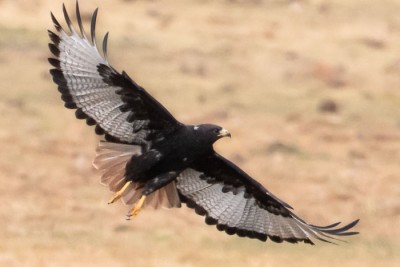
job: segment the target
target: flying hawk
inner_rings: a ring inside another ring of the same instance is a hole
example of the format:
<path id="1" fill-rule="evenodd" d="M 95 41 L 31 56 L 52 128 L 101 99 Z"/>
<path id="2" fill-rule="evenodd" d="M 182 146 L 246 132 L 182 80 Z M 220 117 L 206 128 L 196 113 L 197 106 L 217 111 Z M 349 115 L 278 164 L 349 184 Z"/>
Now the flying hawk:
<path id="1" fill-rule="evenodd" d="M 186 125 L 176 120 L 171 113 L 123 71 L 121 73 L 112 67 L 107 58 L 107 33 L 103 40 L 101 53 L 96 42 L 95 32 L 97 8 L 92 16 L 90 36 L 86 35 L 77 2 L 76 11 L 78 29 L 74 28 L 63 4 L 63 11 L 68 30 L 64 30 L 52 13 L 51 17 L 57 33 L 49 31 L 51 42 L 48 47 L 54 56 L 48 60 L 54 68 L 50 70 L 53 80 L 57 84 L 66 108 L 75 109 L 75 114 L 78 119 L 84 119 L 88 125 L 95 125 L 95 132 L 99 135 L 104 135 L 104 140 L 99 143 L 93 165 L 102 172 L 101 182 L 109 187 L 114 194 L 109 203 L 121 198 L 124 203 L 131 206 L 128 217 L 137 215 L 142 207 L 180 207 L 183 202 L 198 214 L 205 216 L 205 222 L 230 235 L 236 234 L 242 237 L 256 238 L 263 241 L 270 239 L 275 242 L 287 241 L 292 243 L 303 242 L 313 244 L 313 238 L 331 243 L 336 236 L 350 236 L 358 233 L 347 231 L 357 225 L 358 219 L 340 228 L 337 223 L 322 227 L 309 224 L 294 214 L 290 206 L 278 198 L 234 164 L 214 151 L 213 143 L 223 137 L 230 137 L 230 133 L 221 127 L 213 124 Z"/>

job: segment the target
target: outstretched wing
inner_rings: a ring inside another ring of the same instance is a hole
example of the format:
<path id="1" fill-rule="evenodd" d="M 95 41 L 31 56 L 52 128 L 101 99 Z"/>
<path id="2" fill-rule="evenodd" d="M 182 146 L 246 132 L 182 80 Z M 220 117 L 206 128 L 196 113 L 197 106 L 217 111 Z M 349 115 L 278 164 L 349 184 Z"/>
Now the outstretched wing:
<path id="1" fill-rule="evenodd" d="M 146 145 L 151 141 L 160 138 L 171 132 L 180 124 L 164 107 L 128 76 L 125 72 L 119 73 L 109 64 L 107 57 L 107 45 L 108 33 L 104 36 L 103 45 L 103 57 L 99 51 L 96 43 L 95 30 L 97 12 L 96 8 L 91 21 L 91 34 L 89 40 L 85 33 L 77 2 L 76 7 L 76 15 L 79 27 L 79 34 L 74 28 L 64 6 L 63 12 L 69 31 L 65 31 L 55 17 L 51 15 L 57 34 L 49 30 L 49 35 L 52 41 L 48 46 L 55 57 L 49 59 L 50 64 L 54 66 L 50 71 L 54 81 L 57 85 L 67 108 L 76 109 L 76 118 L 85 119 L 88 125 L 96 125 L 96 134 L 105 134 L 106 139 L 110 141 Z"/>
<path id="2" fill-rule="evenodd" d="M 228 160 L 215 153 L 215 154 L 204 160 L 195 164 L 190 168 L 183 171 L 177 179 L 177 186 L 182 202 L 186 203 L 188 207 L 195 209 L 196 213 L 207 216 L 205 220 L 207 224 L 216 225 L 218 230 L 223 231 L 230 235 L 236 234 L 243 237 L 255 238 L 265 241 L 269 238 L 273 241 L 278 242 L 287 241 L 293 243 L 302 242 L 313 244 L 312 238 L 328 242 L 336 236 L 344 236 L 357 234 L 357 232 L 349 232 L 347 231 L 357 224 L 358 220 L 339 228 L 337 223 L 322 227 L 308 224 L 293 213 L 290 206 L 273 195 L 260 184 Z"/>

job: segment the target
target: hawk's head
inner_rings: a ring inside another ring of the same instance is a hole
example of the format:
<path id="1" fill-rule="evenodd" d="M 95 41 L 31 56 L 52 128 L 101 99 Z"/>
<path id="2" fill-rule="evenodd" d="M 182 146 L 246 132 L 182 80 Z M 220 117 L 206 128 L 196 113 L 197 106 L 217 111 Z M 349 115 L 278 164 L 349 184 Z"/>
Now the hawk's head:
<path id="1" fill-rule="evenodd" d="M 230 132 L 223 128 L 217 125 L 209 124 L 200 124 L 202 125 L 197 125 L 193 126 L 193 130 L 197 138 L 198 138 L 202 141 L 207 143 L 212 144 L 219 139 L 223 137 L 231 137 L 231 136 Z"/>

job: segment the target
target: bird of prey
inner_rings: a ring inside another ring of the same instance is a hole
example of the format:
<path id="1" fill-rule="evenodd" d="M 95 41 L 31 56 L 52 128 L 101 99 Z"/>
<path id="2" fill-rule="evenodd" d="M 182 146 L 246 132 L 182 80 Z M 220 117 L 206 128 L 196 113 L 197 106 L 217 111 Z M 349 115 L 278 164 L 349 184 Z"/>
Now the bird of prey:
<path id="1" fill-rule="evenodd" d="M 349 230 L 357 224 L 358 219 L 340 228 L 338 222 L 327 226 L 317 226 L 309 224 L 294 214 L 291 207 L 270 192 L 233 163 L 214 151 L 213 145 L 218 139 L 232 136 L 228 131 L 219 126 L 210 124 L 187 125 L 180 122 L 162 105 L 123 71 L 119 72 L 111 66 L 107 57 L 107 47 L 108 33 L 104 36 L 101 53 L 96 42 L 95 29 L 98 8 L 93 12 L 90 35 L 85 33 L 77 1 L 76 6 L 76 16 L 78 28 L 74 27 L 63 4 L 63 13 L 68 28 L 66 31 L 51 13 L 56 32 L 48 31 L 51 41 L 49 48 L 54 56 L 48 62 L 54 67 L 50 70 L 53 80 L 57 85 L 66 108 L 75 109 L 75 114 L 78 119 L 84 119 L 88 125 L 94 125 L 96 134 L 104 136 L 104 140 L 100 141 L 93 164 L 102 173 L 101 180 L 114 194 L 109 203 L 121 198 L 123 202 L 131 207 L 127 216 L 129 218 L 138 214 L 142 207 L 180 207 L 183 202 L 198 214 L 205 216 L 205 222 L 228 234 L 277 242 L 287 241 L 293 243 L 302 242 L 312 244 L 314 239 L 332 242 L 339 236 L 350 236 L 358 233 Z"/>

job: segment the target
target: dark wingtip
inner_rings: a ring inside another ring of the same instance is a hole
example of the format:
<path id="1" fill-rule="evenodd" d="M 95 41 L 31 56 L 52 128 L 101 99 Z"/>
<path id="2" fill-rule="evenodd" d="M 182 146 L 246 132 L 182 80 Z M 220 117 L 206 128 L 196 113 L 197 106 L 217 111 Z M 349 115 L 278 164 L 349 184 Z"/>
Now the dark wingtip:
<path id="1" fill-rule="evenodd" d="M 60 24 L 55 17 L 52 12 L 50 12 L 51 18 L 55 27 L 57 31 L 61 31 L 62 29 L 61 25 Z"/>
<path id="2" fill-rule="evenodd" d="M 274 236 L 269 236 L 270 240 L 277 243 L 282 243 L 283 241 L 283 240 L 280 236 L 272 235 Z"/>
<path id="3" fill-rule="evenodd" d="M 52 31 L 48 30 L 48 34 L 51 40 L 54 44 L 58 46 L 58 45 L 60 42 L 60 37 L 58 35 L 53 32 Z"/>
<path id="4" fill-rule="evenodd" d="M 64 105 L 65 108 L 72 109 L 76 109 L 77 107 L 76 103 L 70 102 L 65 102 Z"/>
<path id="5" fill-rule="evenodd" d="M 83 110 L 79 108 L 79 110 L 78 108 L 75 112 L 75 115 L 77 119 L 86 119 L 87 117 L 87 115 L 82 111 Z"/>
<path id="6" fill-rule="evenodd" d="M 346 244 L 346 241 L 341 239 L 336 238 L 333 236 L 349 236 L 358 234 L 360 233 L 355 231 L 349 232 L 347 232 L 348 230 L 353 228 L 359 221 L 359 219 L 356 220 L 342 227 L 334 229 L 332 228 L 337 226 L 341 223 L 336 223 L 326 226 L 322 227 L 310 225 L 314 230 L 318 232 L 318 236 L 313 236 L 316 238 L 321 241 L 322 241 L 337 245 L 337 243 L 331 241 L 324 238 L 328 238 L 336 241 L 345 242 Z"/>
<path id="7" fill-rule="evenodd" d="M 86 38 L 86 35 L 85 34 L 83 25 L 81 16 L 80 12 L 79 5 L 78 1 L 76 1 L 76 16 L 78 23 L 80 31 L 82 37 Z"/>
<path id="8" fill-rule="evenodd" d="M 103 128 L 101 126 L 97 125 L 96 125 L 95 129 L 95 133 L 98 135 L 102 135 L 106 133 L 105 132 Z"/>
<path id="9" fill-rule="evenodd" d="M 218 222 L 219 221 L 211 217 L 207 216 L 206 215 L 205 222 L 207 225 L 216 225 Z"/>
<path id="10" fill-rule="evenodd" d="M 311 225 L 309 226 L 315 227 L 321 229 L 329 229 L 337 226 L 342 222 L 338 222 L 325 226 L 321 226 Z"/>
<path id="11" fill-rule="evenodd" d="M 107 51 L 107 47 L 108 41 L 109 32 L 107 32 L 104 37 L 102 46 L 103 48 L 103 55 L 105 60 L 108 61 Z"/>
<path id="12" fill-rule="evenodd" d="M 54 82 L 58 85 L 62 87 L 64 87 L 67 83 L 61 70 L 59 69 L 50 69 L 50 74 L 52 75 L 53 79 Z"/>
<path id="13" fill-rule="evenodd" d="M 97 16 L 98 12 L 98 8 L 96 8 L 92 16 L 91 23 L 91 40 L 93 45 L 97 44 L 96 43 L 95 29 L 96 25 Z"/>
<path id="14" fill-rule="evenodd" d="M 335 235 L 342 236 L 350 236 L 359 234 L 359 232 L 352 231 L 354 232 L 348 232 L 338 233 Z"/>
<path id="15" fill-rule="evenodd" d="M 58 59 L 52 58 L 48 58 L 48 62 L 54 67 L 58 69 L 60 69 L 60 61 Z"/>
<path id="16" fill-rule="evenodd" d="M 64 17 L 67 23 L 68 27 L 69 28 L 71 32 L 73 32 L 72 25 L 72 23 L 67 12 L 64 2 L 63 5 L 63 11 Z"/>
<path id="17" fill-rule="evenodd" d="M 56 45 L 52 43 L 49 43 L 48 46 L 50 50 L 54 56 L 59 57 L 60 53 L 60 51 Z"/>
<path id="18" fill-rule="evenodd" d="M 63 94 L 62 93 L 61 98 L 64 102 L 74 102 L 73 97 L 69 94 Z"/>
<path id="19" fill-rule="evenodd" d="M 88 116 L 86 119 L 86 122 L 88 126 L 91 126 L 96 125 L 96 121 L 92 118 Z"/>
<path id="20" fill-rule="evenodd" d="M 318 227 L 318 230 L 325 233 L 333 235 L 350 235 L 346 233 L 346 231 L 352 228 L 359 223 L 359 219 L 358 219 L 340 228 L 333 229 L 329 228 L 324 228 Z M 357 233 L 355 232 L 349 232 L 352 233 Z"/>
<path id="21" fill-rule="evenodd" d="M 302 241 L 306 244 L 315 245 L 313 241 L 312 243 L 312 240 L 308 239 L 303 239 Z"/>

